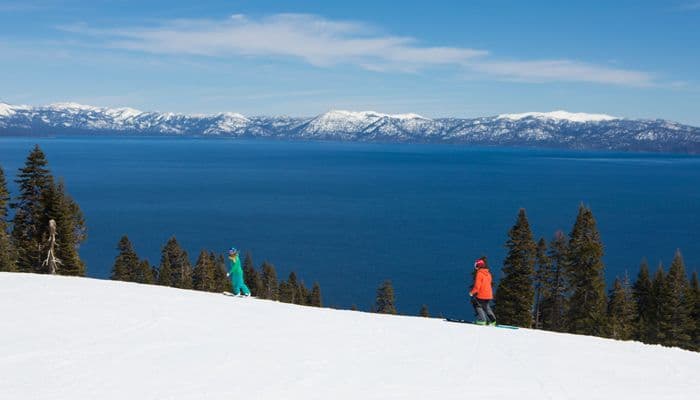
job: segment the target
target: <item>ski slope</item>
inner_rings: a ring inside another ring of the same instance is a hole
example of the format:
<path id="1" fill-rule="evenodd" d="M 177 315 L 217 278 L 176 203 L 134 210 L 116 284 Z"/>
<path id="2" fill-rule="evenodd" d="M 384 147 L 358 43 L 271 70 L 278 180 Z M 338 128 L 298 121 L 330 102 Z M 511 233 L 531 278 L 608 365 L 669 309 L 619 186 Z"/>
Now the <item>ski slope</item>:
<path id="1" fill-rule="evenodd" d="M 700 394 L 700 353 L 643 344 L 521 329 L 511 330 L 444 322 L 439 319 L 394 316 L 308 307 L 161 287 L 91 279 L 23 274 L 0 273 L 0 398 L 5 399 L 330 399 L 540 399 L 654 399 L 697 399 Z"/>

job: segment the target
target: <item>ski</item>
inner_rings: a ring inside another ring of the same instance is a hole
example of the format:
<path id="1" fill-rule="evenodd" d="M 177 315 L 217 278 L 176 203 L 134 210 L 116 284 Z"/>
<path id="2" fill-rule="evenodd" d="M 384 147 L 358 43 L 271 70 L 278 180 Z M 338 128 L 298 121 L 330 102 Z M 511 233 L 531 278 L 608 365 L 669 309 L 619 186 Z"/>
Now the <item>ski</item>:
<path id="1" fill-rule="evenodd" d="M 252 298 L 252 296 L 248 295 L 249 296 L 243 295 L 237 295 L 230 292 L 225 291 L 221 293 L 226 296 L 235 297 L 245 297 Z"/>
<path id="2" fill-rule="evenodd" d="M 458 323 L 462 323 L 480 326 L 490 326 L 488 325 L 479 325 L 471 321 L 461 319 L 445 318 L 445 321 Z M 519 329 L 518 327 L 509 325 L 502 325 L 498 324 L 492 327 L 515 330 Z"/>

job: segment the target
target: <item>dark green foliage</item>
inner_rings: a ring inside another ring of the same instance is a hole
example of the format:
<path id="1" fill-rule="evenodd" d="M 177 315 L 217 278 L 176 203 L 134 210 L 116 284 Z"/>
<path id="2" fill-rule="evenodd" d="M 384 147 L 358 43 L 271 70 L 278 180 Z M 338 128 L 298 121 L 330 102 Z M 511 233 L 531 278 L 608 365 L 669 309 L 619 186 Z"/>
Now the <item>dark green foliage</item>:
<path id="1" fill-rule="evenodd" d="M 659 344 L 665 340 L 665 336 L 661 330 L 660 321 L 662 317 L 662 304 L 666 283 L 665 284 L 666 277 L 663 266 L 660 262 L 652 280 L 652 288 L 650 302 L 650 318 L 647 324 L 647 329 L 648 335 L 646 343 Z"/>
<path id="2" fill-rule="evenodd" d="M 692 276 L 690 287 L 690 292 L 689 299 L 692 305 L 691 318 L 693 324 L 691 334 L 691 344 L 690 349 L 696 351 L 700 351 L 700 285 L 698 279 L 698 274 L 696 270 Z"/>
<path id="3" fill-rule="evenodd" d="M 159 283 L 163 285 L 186 289 L 192 289 L 192 268 L 186 251 L 182 249 L 173 235 L 162 249 L 161 258 L 161 265 L 159 273 Z M 168 276 L 165 276 L 164 268 L 166 268 Z"/>
<path id="4" fill-rule="evenodd" d="M 503 276 L 499 284 L 495 297 L 495 311 L 501 323 L 525 327 L 530 327 L 532 322 L 532 312 L 534 297 L 533 279 L 536 253 L 537 248 L 524 209 L 520 209 L 516 222 L 509 232 L 509 238 L 506 243 L 508 254 L 504 261 Z"/>
<path id="5" fill-rule="evenodd" d="M 535 259 L 536 261 L 536 270 L 534 280 L 535 298 L 533 315 L 534 327 L 536 329 L 541 329 L 543 320 L 542 315 L 542 305 L 544 298 L 550 293 L 545 293 L 550 287 L 550 283 L 552 280 L 551 262 L 547 254 L 547 247 L 545 239 L 541 237 L 537 244 Z"/>
<path id="6" fill-rule="evenodd" d="M 266 299 L 275 300 L 279 300 L 279 288 L 276 270 L 272 264 L 266 261 L 264 261 L 261 267 L 262 275 L 261 274 L 262 287 L 262 291 L 260 297 Z"/>
<path id="7" fill-rule="evenodd" d="M 226 270 L 225 260 L 223 255 L 215 255 L 213 252 L 208 255 L 213 268 L 213 274 L 216 290 L 218 292 L 232 292 L 232 283 L 230 279 L 226 275 L 227 271 Z"/>
<path id="8" fill-rule="evenodd" d="M 61 261 L 57 268 L 57 274 L 64 275 L 85 276 L 85 263 L 80 259 L 78 251 L 80 245 L 86 238 L 86 230 L 84 218 L 82 212 L 77 204 L 66 192 L 64 183 L 60 181 L 57 185 L 52 180 L 42 194 L 41 199 L 44 211 L 39 221 L 41 227 L 48 227 L 50 220 L 54 220 L 56 224 L 56 244 L 54 249 L 56 257 Z M 44 254 L 48 249 L 48 236 L 46 232 L 42 238 L 44 246 Z M 40 272 L 48 273 L 47 266 L 43 266 Z"/>
<path id="9" fill-rule="evenodd" d="M 427 305 L 423 304 L 419 312 L 419 315 L 422 317 L 426 317 L 426 318 L 430 316 L 429 312 L 428 307 Z"/>
<path id="10" fill-rule="evenodd" d="M 150 264 L 147 260 L 143 260 L 139 262 L 139 266 L 136 274 L 133 278 L 134 282 L 146 284 L 153 284 L 155 281 L 155 277 L 153 273 L 153 269 Z"/>
<path id="11" fill-rule="evenodd" d="M 262 291 L 262 283 L 260 275 L 256 269 L 255 269 L 251 253 L 247 252 L 243 263 L 243 267 L 244 277 L 245 281 L 251 292 L 251 295 L 257 298 Z"/>
<path id="12" fill-rule="evenodd" d="M 192 273 L 192 285 L 195 290 L 215 292 L 219 291 L 219 286 L 216 281 L 215 272 L 215 265 L 209 254 L 206 250 L 201 250 Z"/>
<path id="13" fill-rule="evenodd" d="M 17 271 L 17 265 L 16 254 L 8 229 L 8 208 L 10 197 L 3 169 L 0 166 L 0 271 Z"/>
<path id="14" fill-rule="evenodd" d="M 322 307 L 322 301 L 321 290 L 320 286 L 318 282 L 315 282 L 312 288 L 311 292 L 309 296 L 308 304 L 315 307 Z"/>
<path id="15" fill-rule="evenodd" d="M 161 262 L 158 269 L 158 277 L 157 284 L 163 286 L 176 286 L 172 280 L 173 274 L 173 270 L 169 258 L 165 257 L 161 257 Z"/>
<path id="16" fill-rule="evenodd" d="M 687 348 L 691 347 L 691 334 L 693 329 L 692 322 L 690 318 L 692 312 L 690 299 L 687 298 L 690 292 L 689 285 L 682 256 L 679 250 L 677 250 L 665 280 L 664 285 L 659 298 L 659 331 L 661 339 L 660 343 L 667 346 L 673 346 Z"/>
<path id="17" fill-rule="evenodd" d="M 48 226 L 41 224 L 44 212 L 44 206 L 42 202 L 42 196 L 52 183 L 52 178 L 47 167 L 47 162 L 44 154 L 37 145 L 28 156 L 24 167 L 20 169 L 16 180 L 19 190 L 19 197 L 11 206 L 15 211 L 12 234 L 13 243 L 17 253 L 17 270 L 21 272 L 41 272 L 43 257 L 43 240 L 47 233 Z"/>
<path id="18" fill-rule="evenodd" d="M 568 266 L 570 270 L 571 287 L 573 292 L 569 302 L 568 319 L 568 331 L 572 333 L 601 336 L 604 334 L 607 295 L 605 294 L 604 266 L 602 260 L 603 248 L 593 215 L 590 209 L 581 204 L 570 238 L 568 249 Z"/>
<path id="19" fill-rule="evenodd" d="M 653 291 L 652 282 L 650 277 L 648 264 L 646 259 L 642 261 L 638 275 L 632 290 L 637 312 L 635 319 L 634 339 L 644 342 L 653 343 L 654 328 L 658 322 L 656 319 L 657 315 L 655 308 L 655 300 L 653 296 Z M 663 278 L 663 272 L 660 277 Z"/>
<path id="20" fill-rule="evenodd" d="M 394 289 L 390 280 L 387 280 L 378 288 L 377 292 L 375 306 L 375 312 L 379 313 L 390 314 L 397 314 L 395 303 Z"/>
<path id="21" fill-rule="evenodd" d="M 540 322 L 542 329 L 563 332 L 566 328 L 566 322 L 565 317 L 567 310 L 568 287 L 567 270 L 567 250 L 568 246 L 566 237 L 561 231 L 557 231 L 553 239 L 550 244 L 547 257 L 550 269 L 548 273 L 543 273 L 544 277 L 542 284 L 542 298 L 540 308 Z"/>
<path id="22" fill-rule="evenodd" d="M 140 274 L 141 264 L 132 244 L 125 234 L 119 241 L 117 246 L 118 254 L 115 259 L 110 279 L 132 282 L 136 281 L 135 278 Z"/>
<path id="23" fill-rule="evenodd" d="M 287 303 L 298 303 L 299 301 L 298 297 L 299 293 L 299 284 L 295 272 L 291 272 L 287 281 L 285 283 L 284 281 L 279 284 L 279 301 Z"/>
<path id="24" fill-rule="evenodd" d="M 634 300 L 630 286 L 629 280 L 626 276 L 623 281 L 616 279 L 610 293 L 607 309 L 607 336 L 614 339 L 623 340 L 630 340 L 633 336 L 635 323 L 636 309 Z"/>

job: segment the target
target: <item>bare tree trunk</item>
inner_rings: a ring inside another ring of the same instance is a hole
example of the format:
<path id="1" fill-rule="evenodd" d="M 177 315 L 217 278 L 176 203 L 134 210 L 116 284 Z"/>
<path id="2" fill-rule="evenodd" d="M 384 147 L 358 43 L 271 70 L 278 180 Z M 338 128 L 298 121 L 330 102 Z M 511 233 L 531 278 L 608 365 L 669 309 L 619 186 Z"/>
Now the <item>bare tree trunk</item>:
<path id="1" fill-rule="evenodd" d="M 55 257 L 54 249 L 56 241 L 56 234 L 57 226 L 55 220 L 51 219 L 49 222 L 49 236 L 48 240 L 49 244 L 49 249 L 46 258 L 42 264 L 43 267 L 45 265 L 49 267 L 49 273 L 53 275 L 57 274 L 57 265 L 62 264 L 62 263 L 59 259 Z"/>

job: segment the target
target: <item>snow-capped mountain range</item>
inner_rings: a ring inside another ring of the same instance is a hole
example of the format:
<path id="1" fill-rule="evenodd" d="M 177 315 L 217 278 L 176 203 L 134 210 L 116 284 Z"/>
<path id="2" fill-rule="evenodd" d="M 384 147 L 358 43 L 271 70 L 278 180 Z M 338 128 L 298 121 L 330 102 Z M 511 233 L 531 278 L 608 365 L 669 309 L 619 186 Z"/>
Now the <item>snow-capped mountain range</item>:
<path id="1" fill-rule="evenodd" d="M 130 108 L 105 108 L 69 103 L 60 103 L 37 107 L 0 103 L 0 136 L 17 135 L 132 135 L 149 136 L 166 135 L 187 136 L 262 137 L 279 139 L 356 141 L 471 144 L 501 146 L 516 146 L 627 151 L 643 151 L 700 154 L 700 128 L 663 120 L 636 120 L 619 118 L 603 114 L 572 113 L 563 111 L 510 114 L 476 118 L 447 118 L 431 119 L 415 114 L 386 114 L 370 111 L 359 112 L 335 110 L 313 117 L 248 117 L 237 113 L 201 114 L 190 115 L 173 113 L 144 112 Z"/>

